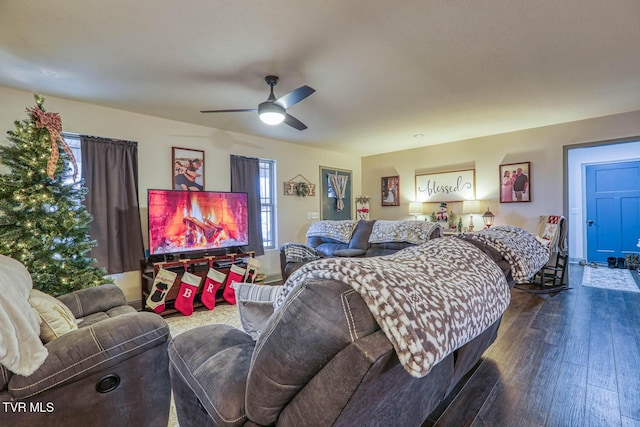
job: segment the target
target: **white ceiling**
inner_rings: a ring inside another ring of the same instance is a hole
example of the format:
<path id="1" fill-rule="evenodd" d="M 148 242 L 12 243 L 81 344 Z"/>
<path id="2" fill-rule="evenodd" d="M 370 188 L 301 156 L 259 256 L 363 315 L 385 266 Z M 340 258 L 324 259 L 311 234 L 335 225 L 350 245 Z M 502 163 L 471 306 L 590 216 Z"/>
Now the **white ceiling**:
<path id="1" fill-rule="evenodd" d="M 227 130 L 312 146 L 366 155 L 631 111 L 640 110 L 640 0 L 211 0 L 1 0 L 0 5 L 0 85 Z M 310 128 L 301 132 L 285 125 L 271 127 L 261 123 L 254 113 L 200 114 L 201 109 L 254 108 L 269 95 L 264 75 L 280 75 L 276 97 L 307 83 L 318 92 L 288 110 Z"/>

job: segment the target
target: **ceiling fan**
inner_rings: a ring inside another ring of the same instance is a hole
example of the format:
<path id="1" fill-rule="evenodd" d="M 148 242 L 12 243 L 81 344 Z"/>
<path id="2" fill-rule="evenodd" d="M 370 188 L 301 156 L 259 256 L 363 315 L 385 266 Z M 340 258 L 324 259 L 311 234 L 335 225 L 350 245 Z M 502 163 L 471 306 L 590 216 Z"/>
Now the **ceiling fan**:
<path id="1" fill-rule="evenodd" d="M 271 125 L 276 125 L 283 122 L 292 127 L 299 130 L 303 130 L 308 127 L 299 120 L 287 113 L 287 109 L 306 98 L 310 95 L 315 92 L 315 89 L 305 85 L 298 88 L 276 99 L 273 89 L 277 84 L 279 80 L 278 76 L 269 75 L 264 78 L 270 89 L 270 94 L 266 101 L 259 104 L 257 109 L 235 109 L 213 110 L 204 110 L 200 113 L 242 112 L 257 112 L 261 120 L 265 123 Z"/>

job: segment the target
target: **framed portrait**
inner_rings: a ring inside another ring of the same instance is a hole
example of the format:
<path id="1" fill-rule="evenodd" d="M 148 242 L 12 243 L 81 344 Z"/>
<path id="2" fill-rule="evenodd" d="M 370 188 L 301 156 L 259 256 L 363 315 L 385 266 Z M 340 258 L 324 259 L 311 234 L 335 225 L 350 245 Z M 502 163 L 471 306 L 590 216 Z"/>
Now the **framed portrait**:
<path id="1" fill-rule="evenodd" d="M 175 190 L 200 191 L 204 191 L 205 166 L 204 151 L 177 147 L 172 147 L 172 159 L 173 167 L 172 178 L 173 182 L 172 187 Z"/>
<path id="2" fill-rule="evenodd" d="M 400 206 L 399 197 L 399 176 L 390 176 L 388 177 L 381 177 L 381 196 L 382 206 Z"/>
<path id="3" fill-rule="evenodd" d="M 500 192 L 500 203 L 531 202 L 531 169 L 530 162 L 519 163 L 503 164 L 499 166 Z"/>
<path id="4" fill-rule="evenodd" d="M 416 195 L 416 201 L 425 203 L 442 202 L 457 202 L 467 200 L 475 200 L 475 169 L 463 170 L 423 174 L 415 175 Z"/>

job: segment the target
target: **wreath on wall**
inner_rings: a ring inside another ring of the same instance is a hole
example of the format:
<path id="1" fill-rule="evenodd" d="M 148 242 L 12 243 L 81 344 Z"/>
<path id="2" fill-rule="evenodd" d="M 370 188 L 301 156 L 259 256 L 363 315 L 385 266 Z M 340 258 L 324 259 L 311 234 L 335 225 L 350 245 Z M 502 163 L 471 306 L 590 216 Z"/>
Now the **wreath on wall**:
<path id="1" fill-rule="evenodd" d="M 312 192 L 308 183 L 303 181 L 301 181 L 296 184 L 295 188 L 295 192 L 297 196 L 306 197 Z"/>

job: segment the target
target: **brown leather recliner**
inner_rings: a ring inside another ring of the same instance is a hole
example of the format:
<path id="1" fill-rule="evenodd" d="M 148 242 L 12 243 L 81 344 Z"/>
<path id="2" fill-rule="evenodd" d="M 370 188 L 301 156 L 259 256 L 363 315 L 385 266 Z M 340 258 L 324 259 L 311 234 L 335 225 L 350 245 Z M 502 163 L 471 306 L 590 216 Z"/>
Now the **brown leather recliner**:
<path id="1" fill-rule="evenodd" d="M 69 332 L 47 343 L 48 356 L 40 368 L 28 376 L 15 375 L 0 364 L 0 424 L 15 426 L 167 426 L 170 403 L 170 386 L 167 347 L 170 336 L 168 327 L 164 319 L 155 313 L 139 312 L 127 305 L 122 291 L 114 285 L 103 285 L 67 294 L 58 298 L 68 307 L 79 321 L 78 330 Z"/>

